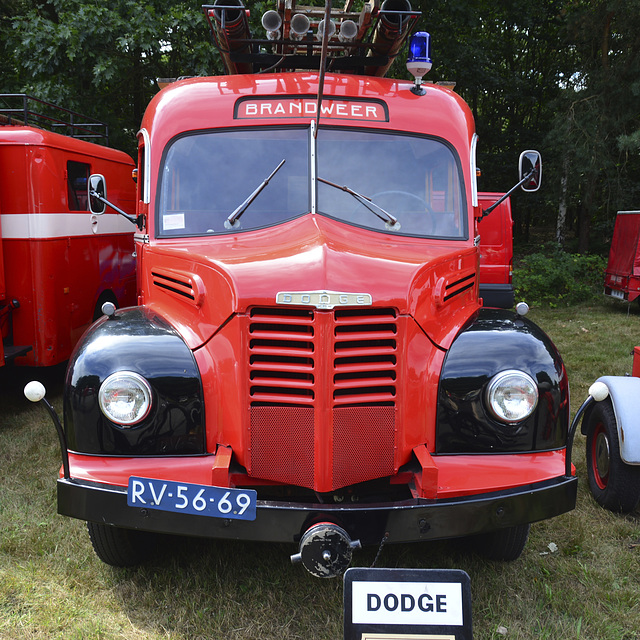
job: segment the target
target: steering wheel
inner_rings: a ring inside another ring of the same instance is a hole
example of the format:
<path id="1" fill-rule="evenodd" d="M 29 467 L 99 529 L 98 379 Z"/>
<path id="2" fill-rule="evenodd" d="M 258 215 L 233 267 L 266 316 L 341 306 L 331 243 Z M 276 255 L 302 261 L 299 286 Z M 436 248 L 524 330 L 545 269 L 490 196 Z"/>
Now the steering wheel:
<path id="1" fill-rule="evenodd" d="M 417 201 L 427 215 L 425 216 L 416 217 L 417 212 L 407 212 L 401 217 L 396 216 L 400 222 L 407 222 L 406 218 L 410 214 L 412 224 L 408 225 L 410 227 L 407 231 L 419 231 L 428 235 L 433 233 L 435 226 L 435 215 L 429 204 L 422 198 L 414 193 L 401 190 L 386 190 L 372 194 L 371 198 L 377 205 L 376 199 L 380 197 L 386 197 L 388 196 L 406 198 Z"/>

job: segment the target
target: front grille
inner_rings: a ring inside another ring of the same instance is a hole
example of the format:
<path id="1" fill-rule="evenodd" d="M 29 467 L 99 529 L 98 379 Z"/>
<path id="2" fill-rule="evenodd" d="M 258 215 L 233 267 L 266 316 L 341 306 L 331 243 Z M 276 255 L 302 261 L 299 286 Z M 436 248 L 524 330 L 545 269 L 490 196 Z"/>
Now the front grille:
<path id="1" fill-rule="evenodd" d="M 386 404 L 393 403 L 395 398 L 397 337 L 396 313 L 389 309 L 373 309 L 364 314 L 361 310 L 335 312 L 335 337 L 333 375 L 334 387 L 333 398 L 336 405 L 341 406 L 348 404 Z"/>
<path id="2" fill-rule="evenodd" d="M 251 476 L 327 491 L 394 473 L 396 395 L 397 391 L 398 318 L 394 309 L 339 309 L 331 311 L 288 308 L 253 308 L 247 318 L 251 449 L 248 470 Z"/>
<path id="3" fill-rule="evenodd" d="M 309 406 L 315 398 L 314 383 L 315 330 L 313 312 L 304 310 L 255 309 L 250 313 L 249 334 L 250 395 L 251 407 L 267 404 Z"/>
<path id="4" fill-rule="evenodd" d="M 312 408 L 289 406 L 259 406 L 251 408 L 250 415 L 251 445 L 251 474 L 256 477 L 309 488 L 313 487 L 314 479 L 314 453 L 312 444 L 314 436 L 314 417 Z"/>

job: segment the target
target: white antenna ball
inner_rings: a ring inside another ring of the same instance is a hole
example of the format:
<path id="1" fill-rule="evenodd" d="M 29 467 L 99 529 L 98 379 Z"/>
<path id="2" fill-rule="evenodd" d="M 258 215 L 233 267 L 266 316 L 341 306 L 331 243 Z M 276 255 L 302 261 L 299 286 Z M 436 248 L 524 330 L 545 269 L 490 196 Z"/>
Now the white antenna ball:
<path id="1" fill-rule="evenodd" d="M 609 390 L 606 384 L 599 381 L 594 382 L 589 389 L 589 395 L 599 402 L 605 400 L 609 395 Z"/>
<path id="2" fill-rule="evenodd" d="M 44 398 L 46 391 L 44 385 L 38 381 L 31 381 L 25 386 L 24 390 L 24 394 L 27 399 L 32 402 L 38 402 Z"/>

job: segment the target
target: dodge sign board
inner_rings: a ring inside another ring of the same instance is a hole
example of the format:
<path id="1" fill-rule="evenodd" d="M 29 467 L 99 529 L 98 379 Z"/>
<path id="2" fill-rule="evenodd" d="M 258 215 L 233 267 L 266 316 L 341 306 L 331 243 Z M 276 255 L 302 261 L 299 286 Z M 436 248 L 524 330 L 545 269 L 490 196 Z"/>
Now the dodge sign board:
<path id="1" fill-rule="evenodd" d="M 344 578 L 345 640 L 472 640 L 470 581 L 465 571 L 426 569 L 375 569 L 353 568 L 347 571 Z"/>

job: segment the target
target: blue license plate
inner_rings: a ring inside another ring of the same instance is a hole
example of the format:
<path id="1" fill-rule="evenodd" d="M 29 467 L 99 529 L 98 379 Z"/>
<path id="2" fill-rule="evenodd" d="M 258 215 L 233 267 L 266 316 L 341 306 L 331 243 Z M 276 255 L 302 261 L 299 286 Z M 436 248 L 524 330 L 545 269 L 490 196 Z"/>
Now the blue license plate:
<path id="1" fill-rule="evenodd" d="M 127 494 L 127 502 L 130 507 L 148 508 L 179 513 L 184 513 L 221 518 L 256 520 L 256 491 L 212 486 L 136 477 L 130 477 Z"/>

